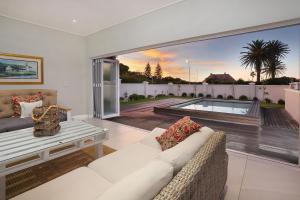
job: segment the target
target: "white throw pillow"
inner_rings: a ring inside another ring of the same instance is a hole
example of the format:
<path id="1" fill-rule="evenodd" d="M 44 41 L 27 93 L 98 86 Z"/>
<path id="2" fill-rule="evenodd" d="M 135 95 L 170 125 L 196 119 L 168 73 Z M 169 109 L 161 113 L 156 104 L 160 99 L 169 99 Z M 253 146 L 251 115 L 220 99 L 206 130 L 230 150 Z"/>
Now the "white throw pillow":
<path id="1" fill-rule="evenodd" d="M 173 177 L 173 167 L 169 163 L 159 160 L 153 160 L 142 168 L 129 175 L 123 179 L 116 183 L 103 193 L 97 200 L 150 200 L 154 198 L 158 193 L 161 189 L 169 183 Z"/>
<path id="2" fill-rule="evenodd" d="M 174 168 L 174 173 L 178 173 L 187 162 L 192 159 L 192 158 L 195 154 L 200 149 L 202 145 L 206 143 L 206 142 L 211 136 L 214 132 L 212 131 L 203 131 L 202 133 L 200 129 L 200 132 L 197 132 L 193 134 L 186 138 L 186 139 L 175 146 L 160 153 L 158 157 L 158 158 L 162 160 L 170 163 Z"/>
<path id="3" fill-rule="evenodd" d="M 30 117 L 32 116 L 32 112 L 35 107 L 39 107 L 42 106 L 42 100 L 38 101 L 29 103 L 25 102 L 20 102 L 21 112 L 21 116 L 20 116 L 21 118 Z"/>
<path id="4" fill-rule="evenodd" d="M 166 130 L 166 129 L 159 128 L 155 128 L 141 140 L 139 142 L 143 144 L 158 150 L 162 151 L 161 148 L 160 144 L 159 143 L 155 138 L 163 134 Z"/>

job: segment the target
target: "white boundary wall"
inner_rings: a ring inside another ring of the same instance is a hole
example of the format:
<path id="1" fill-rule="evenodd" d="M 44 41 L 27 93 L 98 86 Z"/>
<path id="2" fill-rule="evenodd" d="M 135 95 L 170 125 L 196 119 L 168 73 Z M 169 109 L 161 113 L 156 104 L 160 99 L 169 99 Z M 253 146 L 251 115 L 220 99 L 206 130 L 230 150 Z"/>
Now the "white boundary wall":
<path id="1" fill-rule="evenodd" d="M 248 85 L 224 85 L 216 84 L 218 85 L 210 84 L 199 84 L 195 85 L 181 84 L 171 84 L 173 83 L 165 84 L 149 84 L 147 81 L 142 83 L 121 83 L 120 92 L 120 97 L 125 97 L 126 92 L 128 96 L 132 94 L 138 94 L 147 96 L 150 95 L 155 96 L 159 94 L 163 94 L 167 95 L 172 92 L 176 96 L 181 96 L 184 92 L 188 95 L 191 93 L 196 93 L 197 95 L 201 92 L 204 96 L 208 94 L 215 98 L 219 95 L 221 95 L 225 98 L 230 95 L 237 99 L 242 95 L 248 96 L 248 99 L 253 99 L 254 96 L 261 100 L 267 98 L 271 99 L 275 103 L 280 99 L 285 100 L 285 89 L 289 89 L 289 85 L 256 85 L 251 83 Z"/>
<path id="2" fill-rule="evenodd" d="M 288 113 L 299 123 L 300 123 L 300 90 L 290 89 L 286 89 L 285 92 L 285 97 L 286 103 L 285 108 Z"/>

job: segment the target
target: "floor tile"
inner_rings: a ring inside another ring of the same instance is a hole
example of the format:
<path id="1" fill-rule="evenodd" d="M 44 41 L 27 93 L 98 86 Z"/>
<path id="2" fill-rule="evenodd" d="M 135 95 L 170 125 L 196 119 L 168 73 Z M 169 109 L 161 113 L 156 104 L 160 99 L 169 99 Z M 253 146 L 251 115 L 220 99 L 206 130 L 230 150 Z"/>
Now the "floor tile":
<path id="1" fill-rule="evenodd" d="M 238 200 L 242 182 L 245 168 L 246 164 L 247 156 L 233 152 L 228 152 L 229 157 L 228 172 L 228 177 L 226 185 L 227 185 L 227 190 L 225 198 L 225 200 Z"/>
<path id="2" fill-rule="evenodd" d="M 296 167 L 289 166 L 285 164 L 280 163 L 258 158 L 254 158 L 250 156 L 247 161 L 245 173 L 240 195 L 240 200 L 251 200 L 255 199 L 272 200 L 296 200 L 300 200 L 300 169 Z"/>

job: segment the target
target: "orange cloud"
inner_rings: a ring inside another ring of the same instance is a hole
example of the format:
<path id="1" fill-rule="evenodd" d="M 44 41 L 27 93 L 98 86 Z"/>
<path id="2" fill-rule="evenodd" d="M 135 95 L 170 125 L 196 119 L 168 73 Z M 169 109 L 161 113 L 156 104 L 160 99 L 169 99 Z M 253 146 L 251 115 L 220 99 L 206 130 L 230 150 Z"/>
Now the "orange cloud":
<path id="1" fill-rule="evenodd" d="M 163 60 L 164 60 L 176 57 L 176 54 L 174 53 L 161 51 L 156 49 L 152 49 L 150 50 L 145 51 L 144 50 L 143 55 L 149 58 L 152 58 L 157 59 L 162 61 Z"/>

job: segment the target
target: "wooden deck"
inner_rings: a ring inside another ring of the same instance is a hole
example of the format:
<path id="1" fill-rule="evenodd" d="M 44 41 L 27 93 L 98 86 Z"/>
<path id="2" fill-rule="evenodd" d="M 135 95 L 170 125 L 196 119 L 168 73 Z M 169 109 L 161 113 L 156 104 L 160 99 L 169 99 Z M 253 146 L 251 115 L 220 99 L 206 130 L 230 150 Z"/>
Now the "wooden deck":
<path id="1" fill-rule="evenodd" d="M 268 127 L 277 128 L 282 128 L 294 130 L 298 130 L 299 126 L 299 124 L 283 109 L 278 108 L 270 109 L 264 109 L 266 108 L 262 109 L 262 113 L 263 125 Z"/>
<path id="2" fill-rule="evenodd" d="M 298 156 L 297 154 L 299 142 L 298 137 L 298 128 L 294 126 L 283 126 L 282 123 L 277 123 L 268 118 L 271 116 L 262 111 L 262 116 L 268 121 L 273 121 L 273 125 L 270 123 L 265 123 L 261 128 L 261 132 L 259 126 L 236 124 L 227 123 L 209 120 L 194 118 L 192 119 L 215 130 L 225 131 L 227 140 L 227 148 L 231 149 L 256 155 L 263 156 L 291 163 L 298 163 Z M 176 98 L 159 101 L 151 102 L 151 106 L 147 103 L 143 104 L 135 105 L 128 107 L 121 107 L 121 116 L 110 119 L 109 120 L 136 127 L 148 130 L 152 130 L 156 127 L 167 128 L 173 123 L 182 117 L 181 116 L 171 115 L 165 115 L 164 113 L 158 114 L 153 112 L 154 107 L 171 104 L 175 102 L 183 102 L 183 99 L 174 99 Z M 277 114 L 284 113 L 281 117 L 288 121 L 290 119 L 285 117 L 284 110 L 280 110 Z M 275 113 L 272 117 L 276 117 Z"/>

